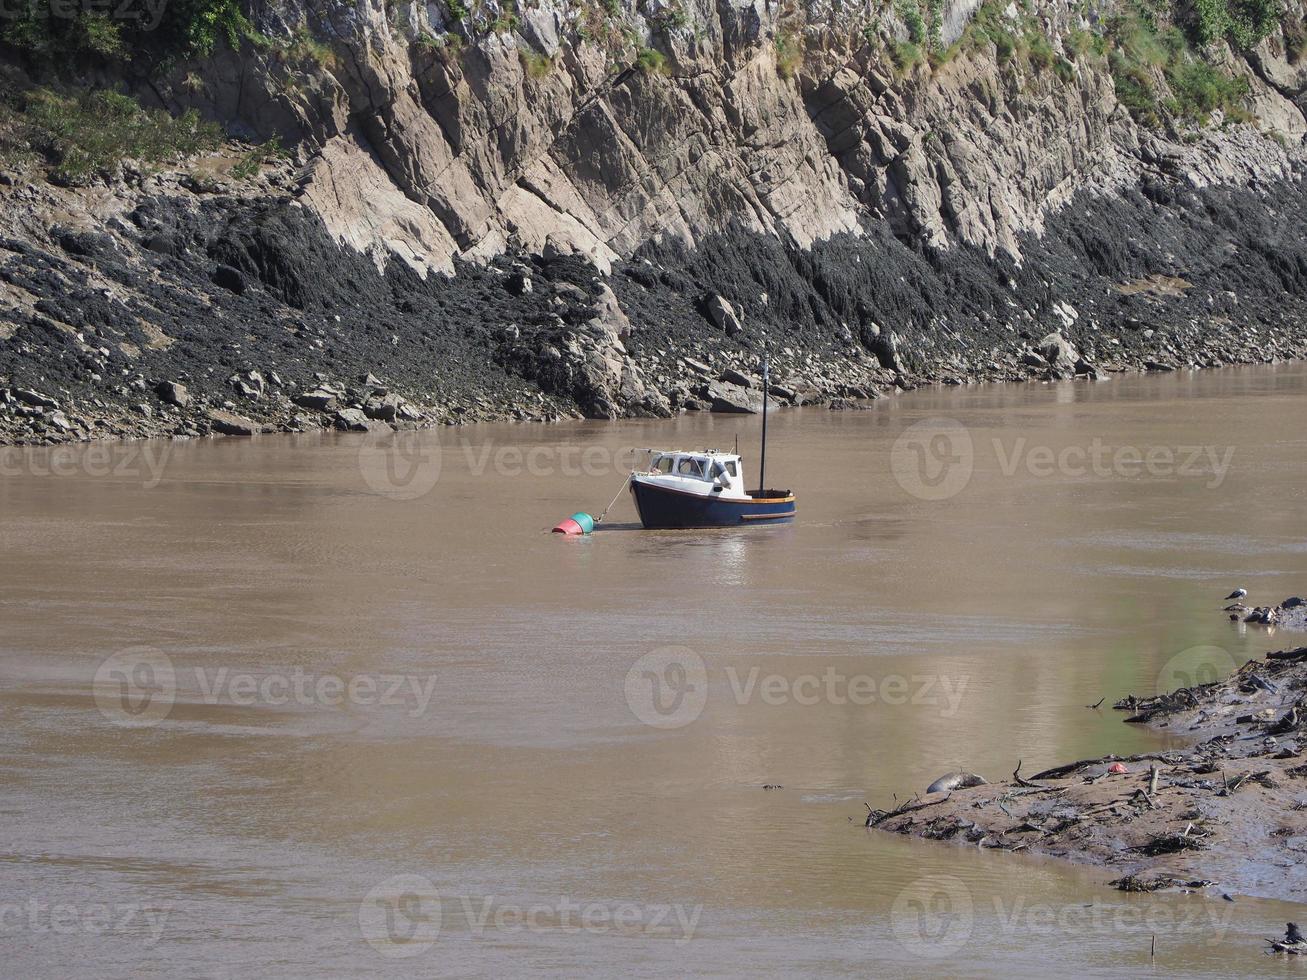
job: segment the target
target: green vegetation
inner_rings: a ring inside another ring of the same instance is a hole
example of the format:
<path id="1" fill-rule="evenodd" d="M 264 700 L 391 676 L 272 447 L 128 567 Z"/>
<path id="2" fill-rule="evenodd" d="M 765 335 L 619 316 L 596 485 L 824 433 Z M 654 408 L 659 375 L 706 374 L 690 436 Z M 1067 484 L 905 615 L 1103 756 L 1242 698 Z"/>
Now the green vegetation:
<path id="1" fill-rule="evenodd" d="M 904 24 L 908 32 L 908 38 L 911 43 L 918 46 L 922 45 L 927 39 L 927 26 L 921 10 L 919 0 L 895 0 L 895 11 Z"/>
<path id="2" fill-rule="evenodd" d="M 894 43 L 890 51 L 891 56 L 900 73 L 906 74 L 926 60 L 924 52 L 920 46 L 910 41 Z"/>
<path id="3" fill-rule="evenodd" d="M 634 62 L 638 68 L 646 73 L 661 74 L 669 74 L 670 70 L 666 56 L 661 52 L 652 48 L 645 47 L 639 49 Z"/>
<path id="4" fill-rule="evenodd" d="M 99 173 L 112 171 L 128 158 L 147 164 L 158 164 L 218 147 L 222 141 L 219 127 L 202 121 L 194 110 L 176 118 L 161 110 L 144 110 L 134 98 L 112 91 L 86 91 L 65 95 L 43 87 L 19 94 L 9 93 L 5 100 L 3 125 L 0 129 L 0 148 L 6 156 L 30 157 L 34 153 L 47 162 L 54 177 L 65 182 L 82 182 Z"/>
<path id="5" fill-rule="evenodd" d="M 288 152 L 282 145 L 279 137 L 274 137 L 265 143 L 255 147 L 243 155 L 232 167 L 230 171 L 231 176 L 239 180 L 249 179 L 257 175 L 265 164 L 279 157 L 288 156 Z"/>
<path id="6" fill-rule="evenodd" d="M 520 59 L 527 76 L 533 79 L 540 79 L 546 77 L 554 70 L 555 64 L 554 60 L 546 54 L 523 49 L 519 51 Z"/>
<path id="7" fill-rule="evenodd" d="M 1032 0 L 983 0 L 959 38 L 946 49 L 942 39 L 942 3 L 938 0 L 886 0 L 907 32 L 907 39 L 891 42 L 887 52 L 900 73 L 905 75 L 928 59 L 936 67 L 962 54 L 992 52 L 999 63 L 1032 73 L 1050 72 L 1066 84 L 1076 81 L 1078 63 L 1093 71 L 1095 63 L 1110 70 L 1118 99 L 1142 126 L 1207 125 L 1218 111 L 1229 121 L 1245 121 L 1251 118 L 1244 105 L 1250 86 L 1204 53 L 1209 45 L 1226 42 L 1245 49 L 1268 37 L 1283 21 L 1286 55 L 1293 63 L 1307 59 L 1307 27 L 1299 17 L 1284 18 L 1281 0 L 1118 0 L 1098 22 L 1070 30 L 1060 41 L 1049 36 Z M 874 20 L 861 30 L 866 43 L 878 43 L 881 23 Z"/>
<path id="8" fill-rule="evenodd" d="M 331 46 L 315 38 L 306 27 L 300 27 L 289 44 L 280 48 L 277 57 L 281 60 L 296 64 L 311 64 L 326 70 L 334 69 L 337 64 L 337 58 Z"/>
<path id="9" fill-rule="evenodd" d="M 1283 12 L 1280 0 L 1192 0 L 1189 26 L 1195 42 L 1204 47 L 1224 39 L 1239 49 L 1251 49 L 1273 31 Z"/>
<path id="10" fill-rule="evenodd" d="M 67 16 L 51 16 L 49 0 L 11 0 L 0 23 L 0 41 L 26 53 L 29 57 L 48 64 L 64 64 L 70 60 L 90 59 L 125 61 L 139 59 L 155 67 L 180 59 L 209 56 L 221 42 L 238 51 L 243 40 L 268 42 L 253 27 L 243 11 L 240 0 L 170 0 L 139 20 L 115 19 L 104 12 L 105 4 L 72 5 Z"/>
<path id="11" fill-rule="evenodd" d="M 1201 31 L 1185 31 L 1165 5 L 1134 0 L 1106 22 L 1104 35 L 1108 48 L 1108 61 L 1118 98 L 1140 124 L 1158 128 L 1166 115 L 1188 124 L 1206 125 L 1218 109 L 1231 121 L 1247 121 L 1251 117 L 1242 104 L 1250 91 L 1246 79 L 1232 77 L 1191 48 L 1190 37 L 1201 37 Z M 1194 16 L 1202 18 L 1202 3 L 1192 7 Z M 1243 11 L 1262 2 L 1237 4 Z"/>
<path id="12" fill-rule="evenodd" d="M 777 33 L 775 41 L 777 70 L 781 77 L 788 79 L 793 78 L 804 59 L 804 46 L 802 37 L 787 30 L 783 30 Z"/>
<path id="13" fill-rule="evenodd" d="M 520 22 L 514 0 L 503 0 L 498 16 L 489 24 L 488 31 L 493 34 L 509 33 L 515 30 Z"/>
<path id="14" fill-rule="evenodd" d="M 1234 121 L 1251 121 L 1251 114 L 1241 105 L 1250 92 L 1247 79 L 1227 76 L 1205 61 L 1186 58 L 1167 66 L 1166 78 L 1173 97 L 1167 104 L 1168 109 L 1182 118 L 1206 126 L 1212 113 L 1219 110 Z"/>

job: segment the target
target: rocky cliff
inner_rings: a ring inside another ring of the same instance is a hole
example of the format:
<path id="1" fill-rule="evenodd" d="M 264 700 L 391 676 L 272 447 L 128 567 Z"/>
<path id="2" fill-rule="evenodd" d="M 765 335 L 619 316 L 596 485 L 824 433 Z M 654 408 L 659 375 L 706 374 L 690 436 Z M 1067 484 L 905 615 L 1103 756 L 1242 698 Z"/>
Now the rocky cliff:
<path id="1" fill-rule="evenodd" d="M 1106 371 L 1270 360 L 1299 355 L 1307 329 L 1299 312 L 1307 281 L 1307 194 L 1301 181 L 1307 83 L 1302 2 L 1173 5 L 1135 0 L 1006 5 L 975 0 L 805 4 L 697 0 L 380 3 L 227 4 L 230 31 L 222 42 L 162 58 L 151 34 L 122 32 L 60 61 L 55 44 L 9 31 L 0 132 L 0 440 L 58 440 L 144 432 L 187 434 L 517 417 L 664 415 L 681 410 L 749 411 L 757 400 L 747 377 L 763 355 L 772 359 L 783 401 L 843 403 L 926 381 L 1100 376 Z M 118 158 L 106 159 L 104 129 L 120 124 L 139 136 Z M 91 93 L 117 85 L 137 100 L 96 101 Z M 105 126 L 78 127 L 78 112 L 98 114 Z"/>

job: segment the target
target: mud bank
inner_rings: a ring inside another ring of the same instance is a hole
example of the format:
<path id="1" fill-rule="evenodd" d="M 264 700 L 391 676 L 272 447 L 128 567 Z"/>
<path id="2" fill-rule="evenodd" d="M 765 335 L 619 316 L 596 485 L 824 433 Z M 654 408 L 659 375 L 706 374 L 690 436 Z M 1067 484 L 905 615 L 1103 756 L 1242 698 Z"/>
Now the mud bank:
<path id="1" fill-rule="evenodd" d="M 1307 646 L 1297 646 L 1250 661 L 1226 679 L 1149 698 L 1126 697 L 1113 706 L 1129 715 L 1123 721 L 1148 726 L 1194 742 L 1190 749 L 1082 760 L 1031 774 L 1015 771 L 1007 781 L 918 796 L 892 810 L 871 810 L 865 824 L 870 828 L 959 845 L 1043 854 L 1108 869 L 1115 887 L 1132 892 L 1169 888 L 1211 888 L 1215 892 L 1299 901 L 1307 900 L 1307 754 Z M 1307 627 L 1303 605 L 1280 607 L 1280 626 Z"/>

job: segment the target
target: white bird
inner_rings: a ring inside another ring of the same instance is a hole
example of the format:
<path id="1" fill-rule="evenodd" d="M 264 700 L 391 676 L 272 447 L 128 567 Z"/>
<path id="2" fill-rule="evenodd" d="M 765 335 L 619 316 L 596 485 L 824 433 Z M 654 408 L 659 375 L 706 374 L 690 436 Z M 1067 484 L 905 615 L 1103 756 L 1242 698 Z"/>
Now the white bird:
<path id="1" fill-rule="evenodd" d="M 1247 596 L 1247 590 L 1242 588 L 1237 588 L 1236 590 L 1226 597 L 1225 596 L 1226 601 L 1233 600 L 1240 600 Z"/>

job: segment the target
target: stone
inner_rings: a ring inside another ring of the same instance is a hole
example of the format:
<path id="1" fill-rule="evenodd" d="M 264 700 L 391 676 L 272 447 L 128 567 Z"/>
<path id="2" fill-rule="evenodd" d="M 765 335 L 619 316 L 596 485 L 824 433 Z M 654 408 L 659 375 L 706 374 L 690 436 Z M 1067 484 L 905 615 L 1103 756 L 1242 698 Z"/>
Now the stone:
<path id="1" fill-rule="evenodd" d="M 320 389 L 297 394 L 291 398 L 292 402 L 300 407 L 323 411 L 330 411 L 336 408 L 338 404 L 337 395 L 332 392 Z"/>
<path id="2" fill-rule="evenodd" d="M 209 423 L 213 431 L 226 435 L 235 436 L 252 436 L 262 431 L 261 425 L 247 418 L 229 411 L 215 409 L 208 412 Z"/>
<path id="3" fill-rule="evenodd" d="M 185 385 L 179 382 L 171 381 L 161 381 L 155 387 L 155 393 L 162 402 L 181 408 L 188 407 L 192 401 L 189 391 Z"/>
<path id="4" fill-rule="evenodd" d="M 740 315 L 733 304 L 719 295 L 711 294 L 704 301 L 704 310 L 709 320 L 717 327 L 733 338 L 743 332 L 743 327 Z"/>
<path id="5" fill-rule="evenodd" d="M 54 409 L 58 407 L 58 402 L 54 399 L 35 390 L 17 388 L 12 390 L 14 397 L 27 405 L 42 409 Z"/>
<path id="6" fill-rule="evenodd" d="M 362 410 L 369 419 L 392 422 L 397 418 L 401 400 L 397 395 L 387 395 L 381 398 L 373 398 L 364 403 Z"/>
<path id="7" fill-rule="evenodd" d="M 711 373 L 711 369 L 709 365 L 699 360 L 689 357 L 685 357 L 681 359 L 685 366 L 698 374 L 707 375 Z"/>
<path id="8" fill-rule="evenodd" d="M 337 429 L 344 431 L 369 431 L 371 427 L 368 419 L 362 410 L 351 408 L 338 410 L 334 419 L 334 424 Z"/>
<path id="9" fill-rule="evenodd" d="M 720 374 L 720 380 L 746 388 L 752 388 L 756 384 L 760 386 L 760 379 L 746 374 L 734 368 L 727 368 Z"/>
<path id="10" fill-rule="evenodd" d="M 1045 336 L 1038 342 L 1037 349 L 1040 355 L 1055 372 L 1068 375 L 1074 373 L 1076 363 L 1079 359 L 1079 354 L 1066 338 L 1059 332 L 1054 332 Z"/>
<path id="11" fill-rule="evenodd" d="M 238 295 L 244 294 L 246 287 L 244 276 L 237 269 L 224 265 L 219 265 L 210 276 L 212 282 L 216 285 Z"/>
<path id="12" fill-rule="evenodd" d="M 711 411 L 715 413 L 736 414 L 759 414 L 762 409 L 761 394 L 739 386 L 718 381 L 710 383 L 706 388 L 705 395 L 711 406 Z"/>

